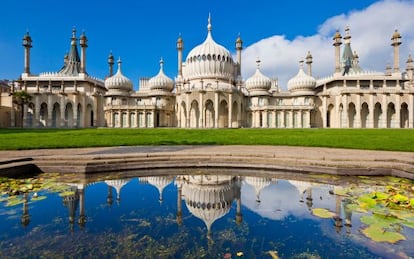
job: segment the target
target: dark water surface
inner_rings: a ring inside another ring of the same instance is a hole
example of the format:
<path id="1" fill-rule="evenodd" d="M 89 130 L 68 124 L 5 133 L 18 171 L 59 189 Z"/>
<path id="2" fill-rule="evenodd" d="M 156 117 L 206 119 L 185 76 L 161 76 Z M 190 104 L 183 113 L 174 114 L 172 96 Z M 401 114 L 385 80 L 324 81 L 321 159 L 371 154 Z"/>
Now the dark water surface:
<path id="1" fill-rule="evenodd" d="M 389 191 L 390 185 L 409 190 L 413 185 L 411 181 L 393 178 L 342 177 L 318 175 L 296 175 L 249 171 L 218 170 L 185 170 L 142 172 L 127 172 L 89 176 L 49 174 L 40 175 L 6 184 L 11 179 L 1 178 L 0 229 L 0 258 L 71 258 L 201 258 L 409 258 L 414 256 L 413 208 L 398 209 L 398 215 L 404 214 L 398 219 L 381 203 L 372 204 L 371 200 L 354 194 L 362 195 Z M 377 225 L 384 233 L 396 233 L 405 239 L 395 243 L 374 241 L 362 232 L 368 227 L 367 219 L 385 219 Z M 315 212 L 319 209 L 328 214 L 325 218 Z M 20 190 L 12 193 L 12 188 Z"/>

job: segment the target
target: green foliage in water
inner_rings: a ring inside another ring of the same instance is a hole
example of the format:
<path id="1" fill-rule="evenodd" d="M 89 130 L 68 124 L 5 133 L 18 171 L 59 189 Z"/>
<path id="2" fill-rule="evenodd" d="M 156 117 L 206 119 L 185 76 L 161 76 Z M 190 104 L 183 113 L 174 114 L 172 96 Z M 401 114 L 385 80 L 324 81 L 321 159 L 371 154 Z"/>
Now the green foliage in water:
<path id="1" fill-rule="evenodd" d="M 414 146 L 406 143 L 414 143 L 414 135 L 413 130 L 407 129 L 244 129 L 187 129 L 167 128 L 145 129 L 122 129 L 99 128 L 95 129 L 0 129 L 0 150 L 38 149 L 51 148 L 69 148 L 115 146 L 154 145 L 276 145 L 324 147 L 380 150 L 407 151 L 414 152 Z"/>

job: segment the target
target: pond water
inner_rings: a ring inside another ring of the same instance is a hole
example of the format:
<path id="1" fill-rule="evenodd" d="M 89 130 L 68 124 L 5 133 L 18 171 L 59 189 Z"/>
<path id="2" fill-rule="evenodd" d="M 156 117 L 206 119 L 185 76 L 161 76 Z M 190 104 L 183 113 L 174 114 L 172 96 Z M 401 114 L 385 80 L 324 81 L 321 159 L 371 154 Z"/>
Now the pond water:
<path id="1" fill-rule="evenodd" d="M 344 177 L 320 175 L 303 175 L 248 171 L 240 172 L 229 170 L 183 170 L 143 172 L 125 172 L 90 176 L 70 174 L 42 174 L 22 179 L 0 178 L 0 258 L 74 257 L 79 258 L 113 257 L 132 258 L 407 258 L 414 257 L 414 216 L 413 181 L 389 177 Z"/>

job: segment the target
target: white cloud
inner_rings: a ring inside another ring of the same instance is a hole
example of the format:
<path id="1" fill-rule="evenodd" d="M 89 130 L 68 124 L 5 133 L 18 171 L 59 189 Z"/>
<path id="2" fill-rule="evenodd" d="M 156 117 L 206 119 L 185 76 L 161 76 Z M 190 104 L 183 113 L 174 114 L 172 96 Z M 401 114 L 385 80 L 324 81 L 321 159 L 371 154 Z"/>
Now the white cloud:
<path id="1" fill-rule="evenodd" d="M 245 48 L 243 55 L 243 65 L 242 74 L 246 80 L 254 73 L 257 56 L 261 61 L 261 71 L 269 77 L 278 77 L 281 88 L 287 89 L 287 81 L 298 73 L 298 61 L 306 56 L 307 52 L 311 51 L 313 58 L 313 76 L 317 78 L 331 75 L 334 69 L 334 49 L 332 45 L 332 37 L 338 28 L 343 36 L 346 25 L 350 27 L 352 49 L 357 51 L 362 69 L 367 70 L 384 71 L 387 64 L 393 65 L 393 53 L 390 38 L 396 28 L 402 35 L 402 44 L 400 50 L 400 68 L 405 70 L 405 61 L 414 48 L 414 19 L 410 19 L 414 12 L 414 1 L 390 0 L 384 0 L 373 4 L 365 9 L 335 16 L 326 20 L 319 28 L 317 34 L 305 37 L 300 35 L 291 41 L 282 35 L 275 35 L 261 40 Z"/>

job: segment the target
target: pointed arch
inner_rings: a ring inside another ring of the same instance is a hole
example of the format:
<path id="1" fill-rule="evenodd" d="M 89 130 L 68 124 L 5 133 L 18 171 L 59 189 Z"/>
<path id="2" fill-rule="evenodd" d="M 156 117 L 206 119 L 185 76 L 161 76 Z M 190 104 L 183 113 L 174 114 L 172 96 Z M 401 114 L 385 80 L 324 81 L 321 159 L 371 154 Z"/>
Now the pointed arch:
<path id="1" fill-rule="evenodd" d="M 34 123 L 35 104 L 31 102 L 28 105 L 28 107 L 26 115 L 26 127 L 32 128 Z"/>
<path id="2" fill-rule="evenodd" d="M 39 126 L 41 127 L 45 127 L 47 126 L 48 116 L 48 107 L 46 103 L 42 103 L 40 107 L 39 116 Z"/>
<path id="3" fill-rule="evenodd" d="M 327 111 L 327 114 L 326 119 L 327 117 L 326 123 L 326 127 L 329 128 L 332 126 L 333 122 L 333 118 L 334 114 L 333 113 L 334 109 L 334 105 L 333 104 L 329 104 Z"/>
<path id="4" fill-rule="evenodd" d="M 85 117 L 85 127 L 93 127 L 94 125 L 94 117 L 93 108 L 91 104 L 89 104 L 86 106 Z"/>
<path id="5" fill-rule="evenodd" d="M 400 113 L 400 128 L 408 128 L 409 116 L 408 110 L 408 106 L 405 102 L 401 104 Z"/>
<path id="6" fill-rule="evenodd" d="M 228 104 L 226 100 L 222 100 L 219 105 L 219 110 L 218 127 L 220 128 L 224 128 L 228 127 Z"/>
<path id="7" fill-rule="evenodd" d="M 386 125 L 387 128 L 395 128 L 397 127 L 396 122 L 396 112 L 394 103 L 390 102 L 387 106 L 387 110 Z"/>
<path id="8" fill-rule="evenodd" d="M 365 102 L 364 102 L 361 107 L 361 128 L 367 128 L 368 123 L 369 107 L 367 103 Z"/>
<path id="9" fill-rule="evenodd" d="M 350 128 L 354 128 L 355 126 L 355 121 L 356 109 L 355 104 L 351 102 L 350 104 L 349 102 L 348 109 L 348 127 Z"/>
<path id="10" fill-rule="evenodd" d="M 382 109 L 381 104 L 377 102 L 374 107 L 374 115 L 373 128 L 379 128 L 381 126 L 380 124 L 382 117 Z"/>
<path id="11" fill-rule="evenodd" d="M 79 103 L 77 106 L 77 126 L 81 128 L 84 127 L 83 112 L 83 108 L 81 104 Z"/>
<path id="12" fill-rule="evenodd" d="M 204 110 L 205 116 L 205 128 L 214 128 L 215 126 L 214 120 L 215 116 L 215 112 L 213 103 L 209 98 L 205 103 L 205 112 Z"/>
<path id="13" fill-rule="evenodd" d="M 197 101 L 195 100 L 193 100 L 190 107 L 190 114 L 189 112 L 190 119 L 190 123 L 189 127 L 192 128 L 199 128 L 199 120 L 200 116 L 199 105 Z"/>
<path id="14" fill-rule="evenodd" d="M 186 125 L 187 119 L 187 111 L 185 102 L 183 102 L 185 101 L 181 102 L 180 109 L 180 125 L 181 123 L 180 127 L 182 128 L 186 128 L 188 126 Z"/>
<path id="15" fill-rule="evenodd" d="M 60 105 L 57 101 L 53 106 L 52 115 L 51 127 L 53 127 L 55 128 L 60 126 L 61 119 L 60 112 Z"/>
<path id="16" fill-rule="evenodd" d="M 74 118 L 72 117 L 74 116 L 73 112 L 73 108 L 71 103 L 67 103 L 65 107 L 65 127 L 73 127 Z"/>

